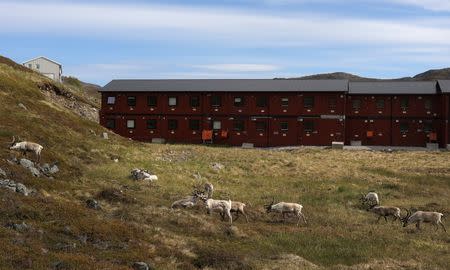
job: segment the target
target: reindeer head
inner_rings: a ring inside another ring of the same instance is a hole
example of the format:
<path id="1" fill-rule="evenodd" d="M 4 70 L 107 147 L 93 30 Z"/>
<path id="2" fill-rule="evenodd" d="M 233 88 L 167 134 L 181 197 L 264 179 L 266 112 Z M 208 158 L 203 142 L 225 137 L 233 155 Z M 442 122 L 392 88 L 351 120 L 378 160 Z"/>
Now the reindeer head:
<path id="1" fill-rule="evenodd" d="M 13 138 L 13 139 L 11 143 L 10 144 L 9 148 L 11 149 L 15 146 L 16 142 L 16 139 L 14 135 Z"/>
<path id="2" fill-rule="evenodd" d="M 192 192 L 192 196 L 196 199 L 199 199 L 205 202 L 208 200 L 208 196 L 204 194 L 206 193 L 197 189 L 194 189 L 193 194 Z"/>
<path id="3" fill-rule="evenodd" d="M 406 209 L 405 209 L 407 212 L 406 216 L 402 218 L 401 217 L 401 221 L 403 225 L 403 227 L 406 227 L 408 223 L 409 218 L 411 217 L 412 213 L 411 208 L 410 210 Z"/>
<path id="4" fill-rule="evenodd" d="M 266 205 L 263 206 L 266 208 L 267 213 L 271 212 L 272 211 L 272 207 L 274 204 L 274 198 L 273 196 L 272 202 Z"/>

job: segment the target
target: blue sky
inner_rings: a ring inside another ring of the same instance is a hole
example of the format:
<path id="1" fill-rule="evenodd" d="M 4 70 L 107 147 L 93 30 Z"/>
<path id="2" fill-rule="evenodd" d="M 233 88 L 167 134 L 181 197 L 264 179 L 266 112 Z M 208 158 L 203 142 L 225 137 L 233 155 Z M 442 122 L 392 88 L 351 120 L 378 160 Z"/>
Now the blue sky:
<path id="1" fill-rule="evenodd" d="M 354 73 L 362 76 L 388 78 L 411 76 L 429 69 L 450 67 L 450 0 L 226 0 L 222 1 L 214 0 L 119 1 L 115 0 L 46 1 L 0 0 L 0 54 L 19 62 L 43 55 L 62 63 L 64 74 L 75 76 L 85 81 L 103 85 L 114 78 L 260 78 L 289 77 L 337 71 Z"/>

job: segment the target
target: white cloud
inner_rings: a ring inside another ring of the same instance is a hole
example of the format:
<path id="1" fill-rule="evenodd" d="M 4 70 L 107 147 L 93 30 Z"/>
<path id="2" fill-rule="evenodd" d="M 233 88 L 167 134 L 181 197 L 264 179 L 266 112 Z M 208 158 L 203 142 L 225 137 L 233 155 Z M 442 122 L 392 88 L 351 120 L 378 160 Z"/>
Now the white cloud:
<path id="1" fill-rule="evenodd" d="M 405 5 L 409 5 L 419 7 L 427 10 L 438 11 L 450 11 L 450 1 L 448 0 L 389 0 L 392 2 Z"/>
<path id="2" fill-rule="evenodd" d="M 34 3 L 36 2 L 5 1 L 0 3 L 0 10 L 9 10 L 0 16 L 0 33 L 38 33 L 73 36 L 87 36 L 93 38 L 106 38 L 114 40 L 128 39 L 139 40 L 158 40 L 198 42 L 217 42 L 227 46 L 305 46 L 334 44 L 334 46 L 367 44 L 372 45 L 435 45 L 446 46 L 450 45 L 450 19 L 440 21 L 424 18 L 420 20 L 392 20 L 347 18 L 305 13 L 288 16 L 212 7 L 207 8 L 178 6 L 117 4 L 52 2 Z M 41 14 L 52 14 L 45 17 Z"/>
<path id="3" fill-rule="evenodd" d="M 233 72 L 261 72 L 274 71 L 279 69 L 281 67 L 275 66 L 277 65 L 261 64 L 211 64 L 207 65 L 195 65 L 191 67 L 202 69 L 210 70 L 214 71 Z"/>

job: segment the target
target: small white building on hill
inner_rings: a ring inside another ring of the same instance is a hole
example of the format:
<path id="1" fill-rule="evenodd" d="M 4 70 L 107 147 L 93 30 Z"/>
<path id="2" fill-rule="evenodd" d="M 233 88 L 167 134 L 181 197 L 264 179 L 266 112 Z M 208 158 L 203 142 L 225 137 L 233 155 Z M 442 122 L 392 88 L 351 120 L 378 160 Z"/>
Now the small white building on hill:
<path id="1" fill-rule="evenodd" d="M 23 65 L 48 77 L 56 81 L 61 82 L 62 74 L 62 66 L 61 64 L 57 62 L 42 56 L 38 57 L 30 60 L 23 63 Z"/>

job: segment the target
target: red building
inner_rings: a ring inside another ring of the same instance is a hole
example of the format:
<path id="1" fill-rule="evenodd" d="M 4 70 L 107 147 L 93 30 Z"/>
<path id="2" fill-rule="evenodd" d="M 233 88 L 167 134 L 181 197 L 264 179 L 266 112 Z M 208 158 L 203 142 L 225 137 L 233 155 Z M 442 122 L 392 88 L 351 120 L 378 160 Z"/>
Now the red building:
<path id="1" fill-rule="evenodd" d="M 142 141 L 151 141 L 158 138 L 169 142 L 186 143 L 201 143 L 206 140 L 215 144 L 238 145 L 250 143 L 258 147 L 302 145 L 330 145 L 334 141 L 344 141 L 348 144 L 424 146 L 429 142 L 438 142 L 442 146 L 446 146 L 450 136 L 448 130 L 450 86 L 449 81 L 431 82 L 349 82 L 345 80 L 113 80 L 102 89 L 102 108 L 100 112 L 100 123 L 106 127 L 123 136 Z"/>

